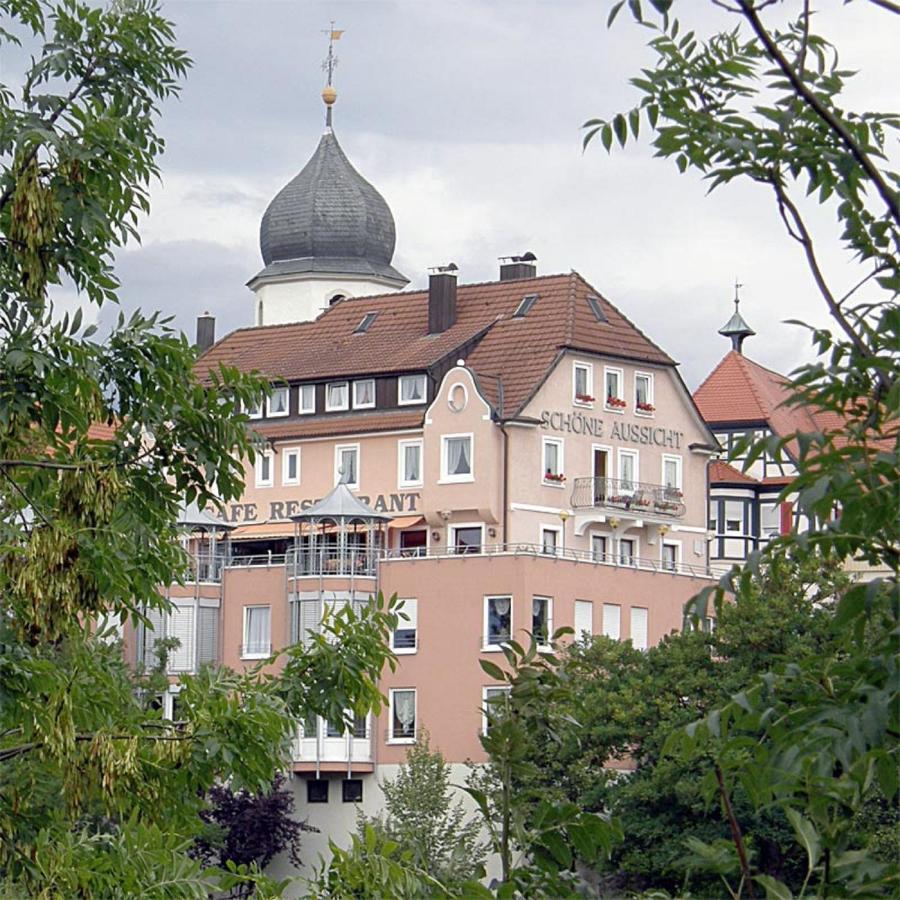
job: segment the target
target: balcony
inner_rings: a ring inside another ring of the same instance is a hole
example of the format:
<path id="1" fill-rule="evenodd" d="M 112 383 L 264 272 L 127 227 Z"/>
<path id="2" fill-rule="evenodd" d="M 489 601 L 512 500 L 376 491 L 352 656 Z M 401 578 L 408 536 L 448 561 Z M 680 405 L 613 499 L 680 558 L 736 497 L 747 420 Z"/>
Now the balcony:
<path id="1" fill-rule="evenodd" d="M 570 505 L 575 509 L 605 509 L 612 515 L 618 514 L 636 518 L 665 519 L 679 519 L 685 515 L 685 507 L 680 490 L 662 485 L 643 483 L 629 480 L 598 477 L 584 477 L 575 479 Z"/>
<path id="2" fill-rule="evenodd" d="M 207 553 L 199 553 L 190 555 L 187 579 L 187 583 L 221 583 L 223 571 L 226 564 L 226 558 L 224 554 L 218 553 L 213 554 Z"/>
<path id="3" fill-rule="evenodd" d="M 285 563 L 292 577 L 316 576 L 375 577 L 377 573 L 378 550 L 364 546 L 350 547 L 324 546 L 311 549 L 289 550 L 285 557 Z"/>
<path id="4" fill-rule="evenodd" d="M 299 726 L 293 745 L 293 758 L 296 770 L 322 769 L 328 771 L 354 770 L 371 771 L 373 762 L 372 723 L 367 716 L 354 719 L 352 727 L 348 729 L 341 723 L 331 723 L 321 719 Z"/>
<path id="5" fill-rule="evenodd" d="M 433 545 L 427 548 L 417 548 L 414 555 L 405 550 L 394 549 L 383 551 L 380 564 L 405 563 L 415 565 L 430 559 L 468 559 L 512 557 L 520 559 L 529 558 L 552 561 L 556 560 L 636 571 L 682 575 L 694 578 L 711 578 L 711 570 L 706 564 L 691 564 L 678 561 L 665 561 L 658 558 L 642 557 L 578 549 L 546 546 L 540 544 L 519 542 L 505 543 L 496 542 L 468 546 L 463 549 L 451 545 L 445 546 Z"/>

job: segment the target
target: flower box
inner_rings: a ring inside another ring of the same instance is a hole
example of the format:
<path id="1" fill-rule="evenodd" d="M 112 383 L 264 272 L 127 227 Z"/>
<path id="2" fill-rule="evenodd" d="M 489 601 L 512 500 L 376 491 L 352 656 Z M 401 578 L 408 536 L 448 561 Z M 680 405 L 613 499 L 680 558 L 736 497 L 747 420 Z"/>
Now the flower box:
<path id="1" fill-rule="evenodd" d="M 636 404 L 636 408 L 638 411 L 651 413 L 655 411 L 655 407 L 651 403 L 643 402 L 639 402 Z"/>
<path id="2" fill-rule="evenodd" d="M 588 394 L 576 394 L 574 399 L 578 402 L 583 403 L 593 403 L 596 398 Z"/>
<path id="3" fill-rule="evenodd" d="M 633 499 L 632 505 L 638 507 L 648 507 L 650 504 L 650 499 L 645 497 L 638 497 Z"/>
<path id="4" fill-rule="evenodd" d="M 623 409 L 627 407 L 627 402 L 623 399 L 615 397 L 608 397 L 606 401 L 606 405 L 611 408 L 619 409 Z"/>
<path id="5" fill-rule="evenodd" d="M 565 475 L 561 473 L 557 474 L 552 473 L 548 471 L 544 476 L 544 480 L 547 481 L 557 483 L 561 483 L 565 482 Z"/>

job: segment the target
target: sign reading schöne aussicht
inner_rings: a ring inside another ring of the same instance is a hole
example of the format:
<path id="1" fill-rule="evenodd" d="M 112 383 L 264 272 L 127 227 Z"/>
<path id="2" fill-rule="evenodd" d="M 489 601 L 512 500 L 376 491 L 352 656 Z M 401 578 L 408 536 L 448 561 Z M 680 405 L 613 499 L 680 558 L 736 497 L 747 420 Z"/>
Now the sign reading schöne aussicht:
<path id="1" fill-rule="evenodd" d="M 545 411 L 541 411 L 541 427 L 546 430 L 588 435 L 599 438 L 643 445 L 653 445 L 675 449 L 681 449 L 684 433 L 680 431 L 652 425 L 617 421 L 607 430 L 605 420 L 598 417 L 586 416 L 579 412 Z"/>

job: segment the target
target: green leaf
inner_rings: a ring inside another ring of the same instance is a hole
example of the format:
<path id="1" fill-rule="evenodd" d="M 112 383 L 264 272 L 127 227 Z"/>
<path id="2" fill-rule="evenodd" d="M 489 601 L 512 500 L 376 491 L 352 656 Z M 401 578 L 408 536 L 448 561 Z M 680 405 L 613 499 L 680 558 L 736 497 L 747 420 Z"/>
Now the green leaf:
<path id="1" fill-rule="evenodd" d="M 766 875 L 756 875 L 753 880 L 762 886 L 766 893 L 766 900 L 793 900 L 793 894 L 787 886 L 773 877 Z"/>
<path id="2" fill-rule="evenodd" d="M 808 870 L 813 871 L 818 863 L 821 852 L 821 842 L 817 831 L 813 823 L 794 808 L 788 807 L 784 810 L 798 838 L 806 850 L 808 858 Z"/>

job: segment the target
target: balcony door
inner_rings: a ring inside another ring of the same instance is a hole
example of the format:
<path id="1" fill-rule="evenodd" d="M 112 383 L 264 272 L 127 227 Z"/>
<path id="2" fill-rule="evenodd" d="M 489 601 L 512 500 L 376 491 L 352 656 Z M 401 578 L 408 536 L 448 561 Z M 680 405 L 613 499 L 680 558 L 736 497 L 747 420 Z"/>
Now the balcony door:
<path id="1" fill-rule="evenodd" d="M 605 502 L 607 494 L 607 480 L 610 474 L 610 466 L 609 462 L 610 450 L 593 446 L 593 501 L 595 505 L 601 505 Z"/>

